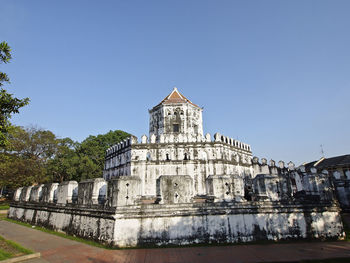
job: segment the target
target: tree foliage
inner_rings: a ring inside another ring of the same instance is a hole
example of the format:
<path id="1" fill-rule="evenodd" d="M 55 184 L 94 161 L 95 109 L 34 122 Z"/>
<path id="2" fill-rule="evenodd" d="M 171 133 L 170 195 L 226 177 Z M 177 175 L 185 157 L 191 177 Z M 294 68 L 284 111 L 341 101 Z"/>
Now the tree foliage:
<path id="1" fill-rule="evenodd" d="M 120 130 L 112 131 L 102 135 L 90 136 L 80 143 L 74 141 L 69 138 L 58 139 L 51 131 L 40 129 L 36 127 L 29 127 L 25 128 L 16 126 L 12 126 L 9 130 L 8 135 L 8 142 L 6 146 L 0 148 L 0 185 L 9 187 L 13 189 L 22 186 L 32 185 L 49 182 L 61 182 L 69 180 L 74 180 L 79 181 L 91 178 L 101 177 L 104 165 L 105 152 L 107 148 L 127 138 L 129 134 Z"/>
<path id="2" fill-rule="evenodd" d="M 12 57 L 10 52 L 11 50 L 9 46 L 6 42 L 1 42 L 0 45 L 0 63 L 9 63 Z M 4 82 L 9 82 L 9 78 L 6 73 L 0 72 L 0 86 L 2 86 Z"/>
<path id="3" fill-rule="evenodd" d="M 123 140 L 129 136 L 129 134 L 120 130 L 115 130 L 102 135 L 90 136 L 80 143 L 75 143 L 73 148 L 67 145 L 62 147 L 58 155 L 50 161 L 48 169 L 49 169 L 49 173 L 53 175 L 52 181 L 60 182 L 68 180 L 73 180 L 80 181 L 85 179 L 101 177 L 104 165 L 105 152 L 107 148 Z"/>
<path id="4" fill-rule="evenodd" d="M 13 96 L 13 94 L 8 93 L 3 87 L 0 90 L 0 146 L 5 146 L 7 139 L 8 130 L 10 126 L 9 120 L 14 113 L 19 113 L 19 109 L 29 103 L 29 98 L 19 99 Z M 0 63 L 9 63 L 12 57 L 11 54 L 11 49 L 6 42 L 0 42 Z M 2 87 L 4 83 L 9 82 L 9 78 L 6 73 L 0 72 L 0 87 Z"/>
<path id="5" fill-rule="evenodd" d="M 49 159 L 53 158 L 57 151 L 57 140 L 54 134 L 51 132 L 32 127 L 24 129 L 24 128 L 16 126 L 12 126 L 9 130 L 8 142 L 6 146 L 1 149 L 0 158 L 1 162 L 0 167 L 0 172 L 1 176 L 0 178 L 2 186 L 6 185 L 11 188 L 17 187 L 21 185 L 29 185 L 41 183 L 48 181 L 46 174 L 46 164 Z"/>

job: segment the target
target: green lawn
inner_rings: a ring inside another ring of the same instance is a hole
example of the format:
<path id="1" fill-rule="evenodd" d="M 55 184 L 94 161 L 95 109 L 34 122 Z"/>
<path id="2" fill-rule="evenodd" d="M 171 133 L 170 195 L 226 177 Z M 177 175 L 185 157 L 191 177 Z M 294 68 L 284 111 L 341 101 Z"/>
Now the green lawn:
<path id="1" fill-rule="evenodd" d="M 0 205 L 0 210 L 8 210 L 9 209 L 9 205 Z"/>
<path id="2" fill-rule="evenodd" d="M 0 210 L 8 210 L 9 208 L 9 201 L 5 199 L 6 200 L 2 199 L 0 201 Z"/>
<path id="3" fill-rule="evenodd" d="M 0 238 L 0 260 L 4 260 L 10 258 L 34 253 L 32 251 L 25 248 L 14 242 L 13 241 L 4 239 L 1 235 Z"/>

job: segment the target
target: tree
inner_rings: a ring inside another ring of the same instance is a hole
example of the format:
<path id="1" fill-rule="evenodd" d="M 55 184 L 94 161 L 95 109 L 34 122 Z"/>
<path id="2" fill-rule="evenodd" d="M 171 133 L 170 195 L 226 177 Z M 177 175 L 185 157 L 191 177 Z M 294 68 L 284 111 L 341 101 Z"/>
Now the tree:
<path id="1" fill-rule="evenodd" d="M 8 144 L 0 150 L 0 175 L 1 185 L 13 188 L 20 186 L 30 185 L 42 183 L 49 181 L 46 170 L 47 162 L 57 154 L 58 150 L 58 140 L 52 132 L 33 127 L 25 128 L 14 126 L 10 126 L 8 133 Z"/>
<path id="2" fill-rule="evenodd" d="M 47 172 L 50 177 L 51 175 L 51 180 L 55 182 L 61 182 L 69 180 L 74 180 L 79 181 L 92 178 L 102 177 L 105 157 L 105 151 L 111 146 L 129 137 L 129 134 L 120 130 L 110 131 L 106 134 L 94 136 L 90 136 L 80 143 L 69 142 L 67 138 L 62 141 L 57 153 L 53 159 L 49 160 L 47 167 Z"/>
<path id="3" fill-rule="evenodd" d="M 104 166 L 105 152 L 109 147 L 125 139 L 131 135 L 121 130 L 116 130 L 114 131 L 110 131 L 106 134 L 94 136 L 90 136 L 83 141 L 81 143 L 77 151 L 81 155 L 85 155 L 89 157 L 100 169 L 101 172 Z"/>
<path id="4" fill-rule="evenodd" d="M 8 93 L 6 89 L 1 88 L 0 93 L 0 147 L 4 147 L 6 145 L 7 141 L 8 130 L 10 126 L 9 120 L 14 113 L 19 113 L 19 109 L 29 103 L 29 98 L 19 99 L 13 96 L 13 94 Z M 0 42 L 0 63 L 9 63 L 12 58 L 11 53 L 11 49 L 6 42 Z M 6 73 L 0 72 L 0 87 L 2 87 L 5 82 L 9 83 L 9 78 Z"/>
<path id="5" fill-rule="evenodd" d="M 107 148 L 115 144 L 128 137 L 128 133 L 119 130 L 115 131 L 111 131 L 104 135 L 90 136 L 81 143 L 75 142 L 69 138 L 58 139 L 51 131 L 40 129 L 36 127 L 29 127 L 25 128 L 16 126 L 10 126 L 8 133 L 8 143 L 5 147 L 0 148 L 0 186 L 12 189 L 22 186 L 34 185 L 49 182 L 61 182 L 69 180 L 74 180 L 79 181 L 91 178 L 102 177 L 102 173 L 104 164 L 105 152 Z"/>
<path id="6" fill-rule="evenodd" d="M 58 150 L 54 158 L 50 159 L 47 164 L 47 173 L 50 178 L 50 181 L 55 182 L 61 182 L 71 180 L 75 180 L 77 172 L 77 167 L 79 164 L 79 157 L 76 151 L 77 143 L 73 141 L 69 138 L 65 138 L 58 141 Z"/>
<path id="7" fill-rule="evenodd" d="M 1 42 L 0 45 L 0 62 L 3 63 L 9 63 L 12 57 L 10 51 L 11 53 L 11 50 L 9 46 L 6 42 Z M 4 85 L 3 84 L 3 82 L 9 82 L 9 78 L 6 73 L 4 73 L 0 72 L 0 86 Z"/>

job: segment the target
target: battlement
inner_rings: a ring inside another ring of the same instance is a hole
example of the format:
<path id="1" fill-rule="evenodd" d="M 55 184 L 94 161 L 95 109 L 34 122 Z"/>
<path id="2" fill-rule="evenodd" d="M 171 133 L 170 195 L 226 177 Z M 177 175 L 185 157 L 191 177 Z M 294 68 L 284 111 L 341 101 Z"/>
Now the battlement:
<path id="1" fill-rule="evenodd" d="M 133 136 L 132 136 L 125 139 L 121 142 L 110 147 L 106 150 L 106 156 L 108 156 L 116 153 L 119 152 L 123 151 L 128 148 L 133 144 L 137 144 L 137 137 Z"/>
<path id="2" fill-rule="evenodd" d="M 291 161 L 286 164 L 284 161 L 280 160 L 276 166 L 276 161 L 275 161 L 271 159 L 268 163 L 266 158 L 261 158 L 261 160 L 260 161 L 258 157 L 254 156 L 252 159 L 252 163 L 254 171 L 254 174 L 260 174 L 258 173 L 269 174 L 277 174 L 277 170 L 281 172 L 290 172 L 294 171 L 301 174 L 316 174 L 318 173 L 316 168 L 311 168 L 307 170 L 305 168 L 303 165 L 296 167 L 294 163 Z M 321 174 L 325 174 L 329 175 L 327 170 L 323 170 L 322 169 Z"/>
<path id="3" fill-rule="evenodd" d="M 296 169 L 294 163 L 290 161 L 286 166 L 285 162 L 281 160 L 278 163 L 278 165 L 276 165 L 276 161 L 271 159 L 268 163 L 266 158 L 261 158 L 261 160 L 258 160 L 260 159 L 256 156 L 252 158 L 252 163 L 255 175 L 256 174 L 261 173 L 268 174 L 277 173 L 277 170 L 288 171 L 292 171 Z"/>
<path id="4" fill-rule="evenodd" d="M 106 157 L 120 152 L 126 151 L 124 150 L 127 149 L 132 145 L 136 145 L 155 144 L 155 143 L 162 144 L 190 143 L 220 143 L 240 149 L 246 151 L 251 152 L 251 146 L 249 145 L 229 137 L 221 135 L 220 133 L 215 133 L 213 139 L 209 133 L 207 133 L 204 137 L 199 135 L 195 137 L 181 134 L 173 135 L 175 134 L 160 134 L 158 137 L 153 134 L 148 138 L 146 135 L 141 136 L 140 142 L 136 136 L 132 136 L 115 145 L 114 145 L 106 150 Z"/>
<path id="5" fill-rule="evenodd" d="M 221 142 L 227 144 L 228 144 L 237 148 L 248 151 L 251 151 L 251 146 L 249 145 L 234 139 L 220 134 L 221 133 L 215 133 L 214 136 L 214 142 Z"/>

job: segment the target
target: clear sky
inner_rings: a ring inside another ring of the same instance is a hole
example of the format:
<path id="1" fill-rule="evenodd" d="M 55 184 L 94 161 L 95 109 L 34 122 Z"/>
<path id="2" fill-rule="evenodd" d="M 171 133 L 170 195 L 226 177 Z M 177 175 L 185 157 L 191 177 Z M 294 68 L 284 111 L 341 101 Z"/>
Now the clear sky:
<path id="1" fill-rule="evenodd" d="M 148 134 L 148 111 L 170 93 L 174 85 L 193 102 L 203 107 L 204 131 L 213 134 L 217 132 L 238 139 L 251 145 L 255 156 L 278 160 L 293 161 L 297 164 L 321 158 L 320 147 L 322 143 L 326 157 L 350 153 L 350 1 L 329 0 L 251 1 L 169 1 L 23 1 L 1 1 L 0 30 L 0 41 L 7 41 L 12 48 L 14 58 L 10 64 L 0 66 L 0 70 L 9 74 L 12 84 L 5 86 L 18 97 L 29 97 L 32 101 L 11 120 L 18 125 L 35 125 L 52 131 L 59 136 L 81 141 L 89 135 L 95 135 L 118 129 L 124 130 L 139 137 L 143 134 Z"/>

